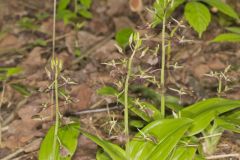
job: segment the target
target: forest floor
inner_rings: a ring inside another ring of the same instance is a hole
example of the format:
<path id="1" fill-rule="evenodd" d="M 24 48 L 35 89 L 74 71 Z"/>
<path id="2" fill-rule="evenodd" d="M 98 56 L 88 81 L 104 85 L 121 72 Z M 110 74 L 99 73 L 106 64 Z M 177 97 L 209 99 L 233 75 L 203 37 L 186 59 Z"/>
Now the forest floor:
<path id="1" fill-rule="evenodd" d="M 51 0 L 32 1 L 28 0 L 0 0 L 0 68 L 20 66 L 23 70 L 19 75 L 13 76 L 6 81 L 3 102 L 1 109 L 3 146 L 0 150 L 0 158 L 15 154 L 15 160 L 37 159 L 40 142 L 53 122 L 50 117 L 51 107 L 42 108 L 51 102 L 50 93 L 45 91 L 51 83 L 46 73 L 51 55 L 52 47 L 52 11 L 53 5 Z M 119 110 L 112 111 L 77 115 L 80 111 L 99 108 L 116 105 L 114 99 L 99 96 L 95 90 L 105 85 L 115 85 L 124 75 L 125 71 L 116 71 L 103 63 L 119 60 L 127 56 L 119 53 L 115 46 L 116 42 L 114 36 L 116 31 L 128 27 L 135 28 L 142 34 L 152 35 L 149 45 L 159 39 L 159 29 L 151 30 L 146 28 L 143 21 L 138 14 L 131 12 L 127 0 L 94 0 L 91 9 L 94 18 L 85 21 L 85 25 L 79 30 L 74 29 L 71 25 L 66 25 L 61 21 L 57 21 L 56 28 L 56 55 L 65 62 L 62 74 L 65 78 L 70 78 L 78 84 L 66 86 L 68 92 L 75 102 L 65 105 L 65 100 L 61 98 L 61 111 L 64 116 L 63 120 L 69 120 L 69 114 L 75 114 L 75 118 L 80 119 L 83 126 L 98 135 L 110 139 L 121 136 L 122 125 L 116 125 L 112 133 L 108 134 L 113 117 L 118 121 L 122 121 L 123 113 Z M 181 97 L 182 104 L 191 104 L 201 99 L 217 96 L 217 80 L 205 75 L 213 71 L 222 71 L 231 64 L 228 74 L 231 80 L 229 84 L 230 89 L 220 96 L 232 99 L 240 99 L 240 44 L 234 43 L 215 43 L 209 44 L 208 41 L 225 30 L 217 22 L 215 18 L 200 40 L 197 34 L 188 27 L 182 29 L 179 36 L 189 40 L 184 43 L 178 43 L 173 47 L 171 57 L 168 62 L 171 66 L 177 63 L 181 67 L 172 69 L 168 74 L 167 88 L 183 89 L 186 94 Z M 240 153 L 240 135 L 227 132 L 223 135 L 216 154 Z M 98 146 L 80 134 L 78 147 L 73 160 L 88 160 L 95 159 L 95 154 Z M 147 54 L 144 58 L 137 57 L 135 63 L 151 66 L 154 70 L 159 68 L 159 58 Z M 144 21 L 148 21 L 150 16 L 147 11 L 143 11 Z M 179 96 L 172 89 L 167 90 L 170 95 Z M 81 52 L 75 53 L 76 44 Z M 149 0 L 145 5 L 152 4 Z M 238 3 L 238 8 L 240 12 L 240 3 Z M 41 121 L 37 115 L 42 117 Z"/>

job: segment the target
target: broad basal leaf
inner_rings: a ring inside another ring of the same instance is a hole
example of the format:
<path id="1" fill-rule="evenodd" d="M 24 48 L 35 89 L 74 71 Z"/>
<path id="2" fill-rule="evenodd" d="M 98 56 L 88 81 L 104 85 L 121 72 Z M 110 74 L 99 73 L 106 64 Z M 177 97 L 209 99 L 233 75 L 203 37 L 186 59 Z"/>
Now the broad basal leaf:
<path id="1" fill-rule="evenodd" d="M 227 15 L 233 18 L 238 19 L 239 17 L 237 13 L 227 4 L 225 3 L 221 0 L 200 0 L 207 3 L 212 6 L 217 8 L 218 10 Z"/>
<path id="2" fill-rule="evenodd" d="M 173 154 L 168 160 L 194 160 L 195 154 L 197 149 L 195 148 L 197 147 L 193 147 L 184 146 L 180 147 L 177 147 Z"/>
<path id="3" fill-rule="evenodd" d="M 73 155 L 75 151 L 77 146 L 77 142 L 79 133 L 79 127 L 80 127 L 79 123 L 74 123 L 61 127 L 60 127 L 58 131 L 58 137 L 59 141 L 57 143 L 56 149 L 56 153 L 53 153 L 53 148 L 54 134 L 54 130 L 55 126 L 52 126 L 49 130 L 44 139 L 41 145 L 39 153 L 39 160 L 70 160 Z M 59 142 L 60 140 L 61 144 Z"/>
<path id="4" fill-rule="evenodd" d="M 238 133 L 240 133 L 240 123 L 239 119 L 235 119 L 226 117 L 221 117 L 223 118 L 217 118 L 216 120 L 216 124 L 224 129 L 232 131 Z"/>
<path id="5" fill-rule="evenodd" d="M 88 138 L 103 148 L 106 153 L 114 160 L 127 160 L 126 156 L 125 155 L 125 151 L 121 148 L 119 146 L 107 141 L 100 138 L 94 135 L 88 133 L 82 130 L 81 129 L 81 133 Z"/>
<path id="6" fill-rule="evenodd" d="M 208 126 L 212 120 L 216 118 L 216 116 L 234 109 L 239 108 L 240 108 L 240 101 L 235 100 L 231 100 L 220 98 L 211 98 L 194 104 L 181 110 L 181 116 L 183 117 L 187 117 L 193 119 L 193 125 L 191 126 L 189 135 L 191 135 L 196 134 L 200 132 Z"/>
<path id="7" fill-rule="evenodd" d="M 80 124 L 78 123 L 71 123 L 73 124 L 69 124 L 60 128 L 59 127 L 58 137 L 61 143 L 60 150 L 60 156 L 61 160 L 71 160 L 71 158 L 74 154 L 77 147 L 78 142 L 78 138 L 80 131 Z"/>
<path id="8" fill-rule="evenodd" d="M 226 30 L 227 30 L 234 33 L 240 34 L 240 27 L 227 27 Z"/>
<path id="9" fill-rule="evenodd" d="M 52 145 L 53 147 L 54 135 L 54 128 L 56 127 L 52 126 L 49 130 L 41 144 L 40 151 L 39 150 L 39 155 L 38 159 L 41 160 L 54 160 L 54 159 L 58 160 L 59 159 L 59 142 L 58 144 L 57 142 L 56 151 L 58 151 L 58 152 L 54 153 L 53 154 L 53 149 Z"/>
<path id="10" fill-rule="evenodd" d="M 230 33 L 223 33 L 225 34 L 221 34 L 214 38 L 211 42 L 240 42 L 240 34 Z"/>
<path id="11" fill-rule="evenodd" d="M 161 94 L 156 91 L 153 89 L 140 85 L 132 85 L 131 84 L 130 89 L 132 92 L 140 94 L 143 98 L 146 98 L 153 101 L 153 102 L 156 106 L 160 106 L 161 102 Z M 174 110 L 176 112 L 180 111 L 182 108 L 183 107 L 179 105 L 179 98 L 173 96 L 167 95 L 165 97 L 165 101 L 166 105 L 169 109 Z"/>
<path id="12" fill-rule="evenodd" d="M 165 160 L 171 153 L 171 152 L 182 137 L 191 124 L 192 120 L 184 118 L 179 118 L 181 119 L 168 119 L 158 120 L 151 123 L 142 129 L 133 139 L 130 143 L 130 147 L 131 159 L 134 160 L 159 160 L 157 159 Z"/>
<path id="13" fill-rule="evenodd" d="M 97 151 L 96 160 L 112 160 L 111 157 L 109 157 L 107 153 L 102 150 L 99 150 Z"/>
<path id="14" fill-rule="evenodd" d="M 200 38 L 202 34 L 205 30 L 206 30 L 209 24 L 211 19 L 211 15 L 207 7 L 201 3 L 199 2 L 194 2 L 194 1 L 186 4 L 185 8 L 184 15 L 189 24 L 194 28 L 194 30 L 198 32 L 199 36 Z"/>
<path id="15" fill-rule="evenodd" d="M 140 107 L 136 105 L 131 97 L 129 97 L 128 100 L 129 100 L 128 104 L 128 108 L 137 115 L 147 122 L 154 120 L 154 116 L 155 117 L 160 114 L 158 110 L 153 107 L 152 106 L 152 105 L 145 103 L 146 108 L 141 109 Z M 112 87 L 105 87 L 98 90 L 98 92 L 99 94 L 107 96 L 118 96 L 117 98 L 118 102 L 124 105 L 124 96 L 120 94 L 117 90 Z M 152 114 L 148 114 L 149 112 L 154 113 Z"/>

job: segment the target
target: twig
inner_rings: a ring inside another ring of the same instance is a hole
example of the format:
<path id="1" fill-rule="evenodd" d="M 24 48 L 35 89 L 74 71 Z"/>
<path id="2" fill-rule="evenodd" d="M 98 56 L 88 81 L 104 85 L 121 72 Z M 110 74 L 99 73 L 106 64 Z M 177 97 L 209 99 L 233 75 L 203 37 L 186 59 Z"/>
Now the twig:
<path id="1" fill-rule="evenodd" d="M 2 160 L 10 160 L 14 157 L 23 152 L 24 152 L 24 149 L 20 148 L 22 149 L 19 149 L 12 153 L 1 159 Z"/>
<path id="2" fill-rule="evenodd" d="M 213 137 L 220 136 L 223 134 L 221 133 L 215 133 L 217 134 L 207 135 L 209 136 L 200 137 L 199 140 L 200 140 Z"/>
<path id="3" fill-rule="evenodd" d="M 1 110 L 3 102 L 5 91 L 6 84 L 6 80 L 4 80 L 3 83 L 3 87 L 0 101 L 0 149 L 2 146 L 2 121 Z"/>
<path id="4" fill-rule="evenodd" d="M 85 110 L 77 112 L 71 113 L 69 113 L 69 115 L 73 115 L 77 116 L 87 114 L 93 113 L 106 112 L 109 110 L 119 110 L 123 108 L 120 106 L 115 106 L 113 107 L 105 108 L 95 109 Z"/>
<path id="5" fill-rule="evenodd" d="M 23 105 L 27 102 L 27 98 L 24 99 L 17 104 L 14 112 L 11 113 L 6 119 L 7 120 L 4 120 L 2 125 L 5 126 L 7 125 L 15 118 L 16 114 L 16 113 L 22 105 Z"/>
<path id="6" fill-rule="evenodd" d="M 207 159 L 220 159 L 224 158 L 233 157 L 240 158 L 240 154 L 234 153 L 229 154 L 217 155 L 216 155 L 205 157 Z"/>

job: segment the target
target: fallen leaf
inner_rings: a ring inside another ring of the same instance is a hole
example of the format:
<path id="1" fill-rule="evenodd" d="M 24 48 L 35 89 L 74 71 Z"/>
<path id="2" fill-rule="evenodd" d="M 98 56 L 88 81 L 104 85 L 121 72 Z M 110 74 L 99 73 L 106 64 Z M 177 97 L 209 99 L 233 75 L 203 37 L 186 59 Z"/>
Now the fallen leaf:
<path id="1" fill-rule="evenodd" d="M 195 77 L 199 78 L 199 79 L 204 77 L 205 75 L 203 74 L 206 74 L 210 72 L 210 67 L 209 69 L 208 65 L 204 64 L 200 64 L 196 66 L 193 68 L 193 73 Z"/>
<path id="2" fill-rule="evenodd" d="M 38 138 L 34 140 L 28 144 L 24 147 L 24 152 L 28 153 L 38 150 L 40 147 L 40 143 L 41 145 L 42 138 Z"/>
<path id="3" fill-rule="evenodd" d="M 221 60 L 217 59 L 212 59 L 214 60 L 210 60 L 208 64 L 208 66 L 209 66 L 211 70 L 224 70 L 224 69 L 226 66 Z"/>
<path id="4" fill-rule="evenodd" d="M 35 49 L 34 47 L 30 53 L 29 52 L 27 59 L 23 61 L 22 66 L 23 66 L 25 71 L 32 73 L 33 73 L 39 68 L 43 68 L 44 64 L 45 66 L 46 60 L 47 59 L 42 58 L 41 53 L 42 55 L 43 49 L 44 48 L 39 47 L 35 47 Z"/>
<path id="5" fill-rule="evenodd" d="M 72 104 L 72 108 L 75 109 L 79 110 L 87 108 L 90 105 L 91 101 L 91 97 L 93 93 L 92 89 L 86 84 L 82 84 L 78 86 L 74 86 L 71 92 L 71 96 L 75 98 L 76 99 L 78 99 L 78 102 Z"/>
<path id="6" fill-rule="evenodd" d="M 138 12 L 142 11 L 143 7 L 142 0 L 130 0 L 129 3 L 130 9 L 134 12 Z"/>
<path id="7" fill-rule="evenodd" d="M 126 12 L 128 8 L 128 0 L 108 0 L 107 4 L 109 8 L 107 11 L 107 14 L 111 17 L 115 16 L 116 15 L 120 15 L 124 13 L 126 13 Z"/>
<path id="8" fill-rule="evenodd" d="M 114 17 L 113 19 L 115 27 L 115 31 L 118 31 L 125 28 L 134 28 L 135 24 L 127 17 L 125 16 L 121 16 L 119 17 Z"/>

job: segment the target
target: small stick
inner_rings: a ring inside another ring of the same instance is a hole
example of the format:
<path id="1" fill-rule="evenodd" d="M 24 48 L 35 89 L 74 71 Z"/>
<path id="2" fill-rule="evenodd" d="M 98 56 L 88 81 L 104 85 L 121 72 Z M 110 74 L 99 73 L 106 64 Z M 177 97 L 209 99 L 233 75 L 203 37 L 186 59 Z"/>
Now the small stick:
<path id="1" fill-rule="evenodd" d="M 25 149 L 19 149 L 14 152 L 1 159 L 0 160 L 10 160 L 19 154 L 25 151 L 23 150 Z"/>
<path id="2" fill-rule="evenodd" d="M 207 159 L 220 159 L 224 158 L 233 157 L 240 158 L 240 154 L 234 153 L 229 154 L 217 155 L 216 155 L 205 157 Z"/>
<path id="3" fill-rule="evenodd" d="M 78 115 L 76 116 L 81 115 L 93 113 L 106 112 L 109 110 L 118 110 L 123 108 L 120 106 L 115 106 L 113 107 L 106 108 L 94 109 L 80 111 L 78 112 L 70 113 L 70 115 Z"/>
<path id="4" fill-rule="evenodd" d="M 6 84 L 6 80 L 4 80 L 3 83 L 3 87 L 0 101 L 0 149 L 2 146 L 2 121 L 1 110 L 3 102 L 5 91 Z"/>
<path id="5" fill-rule="evenodd" d="M 200 140 L 213 137 L 220 136 L 223 134 L 221 133 L 215 133 L 217 134 L 207 135 L 209 136 L 200 137 L 199 140 Z"/>

